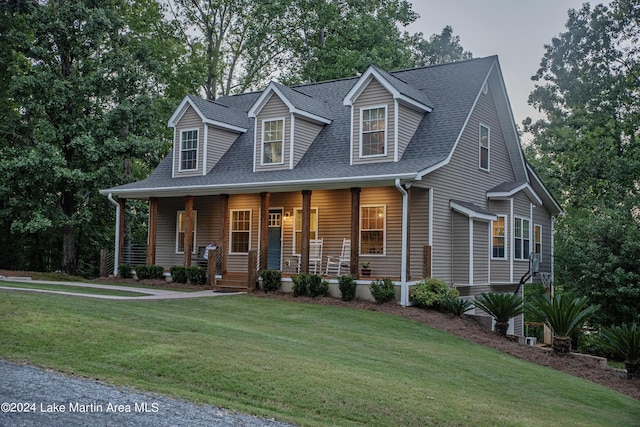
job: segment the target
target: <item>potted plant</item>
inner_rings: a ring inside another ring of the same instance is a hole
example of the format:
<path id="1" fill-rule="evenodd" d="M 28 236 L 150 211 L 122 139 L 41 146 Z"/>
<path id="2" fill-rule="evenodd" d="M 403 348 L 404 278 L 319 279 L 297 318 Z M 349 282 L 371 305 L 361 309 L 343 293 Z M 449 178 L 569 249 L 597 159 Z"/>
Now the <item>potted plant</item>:
<path id="1" fill-rule="evenodd" d="M 364 277 L 370 277 L 371 273 L 371 266 L 370 262 L 365 262 L 361 263 L 361 276 Z"/>

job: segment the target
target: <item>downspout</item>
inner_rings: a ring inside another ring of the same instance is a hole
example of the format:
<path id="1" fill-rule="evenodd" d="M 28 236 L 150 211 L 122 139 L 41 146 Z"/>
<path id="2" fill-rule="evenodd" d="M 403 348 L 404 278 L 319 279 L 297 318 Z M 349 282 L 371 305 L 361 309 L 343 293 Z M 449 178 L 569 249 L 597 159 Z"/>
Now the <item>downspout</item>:
<path id="1" fill-rule="evenodd" d="M 409 210 L 408 201 L 408 193 L 401 183 L 399 179 L 395 179 L 395 186 L 402 195 L 402 219 L 401 242 L 401 297 L 400 304 L 403 306 L 409 306 L 409 292 L 407 280 L 407 258 L 408 254 L 407 252 L 408 230 Z"/>
<path id="2" fill-rule="evenodd" d="M 119 252 L 120 246 L 119 242 L 120 230 L 120 204 L 112 198 L 112 193 L 108 193 L 108 200 L 116 206 L 116 214 L 115 243 L 115 247 L 114 270 L 114 276 L 118 277 L 119 261 L 119 256 L 120 256 Z"/>

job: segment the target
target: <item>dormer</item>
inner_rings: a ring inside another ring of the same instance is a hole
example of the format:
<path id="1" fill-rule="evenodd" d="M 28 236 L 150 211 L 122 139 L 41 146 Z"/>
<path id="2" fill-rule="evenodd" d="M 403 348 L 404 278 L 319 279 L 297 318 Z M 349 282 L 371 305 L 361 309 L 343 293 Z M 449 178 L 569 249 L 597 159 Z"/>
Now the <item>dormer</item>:
<path id="1" fill-rule="evenodd" d="M 358 164 L 384 162 L 398 162 L 402 157 L 403 153 L 425 114 L 432 111 L 433 107 L 431 102 L 423 92 L 392 75 L 374 66 L 370 66 L 361 76 L 343 99 L 343 105 L 351 107 L 351 129 L 350 133 L 351 149 L 351 164 Z"/>
<path id="2" fill-rule="evenodd" d="M 172 177 L 188 177 L 205 175 L 211 170 L 237 138 L 248 130 L 251 125 L 246 112 L 232 108 L 217 102 L 199 98 L 191 95 L 187 95 L 172 115 L 168 122 L 168 126 L 174 128 Z"/>
<path id="3" fill-rule="evenodd" d="M 328 106 L 323 102 L 293 89 L 272 81 L 263 92 L 249 111 L 248 116 L 255 119 L 253 171 L 285 170 L 294 168 L 325 125 L 330 124 L 332 119 Z"/>

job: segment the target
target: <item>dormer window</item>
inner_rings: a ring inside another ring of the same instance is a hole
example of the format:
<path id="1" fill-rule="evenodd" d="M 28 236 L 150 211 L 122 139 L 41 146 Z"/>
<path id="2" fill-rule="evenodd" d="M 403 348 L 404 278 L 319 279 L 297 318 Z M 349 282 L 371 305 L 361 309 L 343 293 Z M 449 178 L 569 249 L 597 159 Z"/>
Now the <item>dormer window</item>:
<path id="1" fill-rule="evenodd" d="M 361 109 L 361 136 L 360 153 L 361 157 L 382 156 L 386 155 L 386 145 L 387 106 L 378 106 L 371 108 Z"/>
<path id="2" fill-rule="evenodd" d="M 275 164 L 283 164 L 284 121 L 284 117 L 283 119 L 271 120 L 263 120 L 262 157 L 262 165 Z"/>
<path id="3" fill-rule="evenodd" d="M 198 135 L 198 129 L 191 129 L 181 131 L 180 152 L 180 171 L 197 170 Z"/>

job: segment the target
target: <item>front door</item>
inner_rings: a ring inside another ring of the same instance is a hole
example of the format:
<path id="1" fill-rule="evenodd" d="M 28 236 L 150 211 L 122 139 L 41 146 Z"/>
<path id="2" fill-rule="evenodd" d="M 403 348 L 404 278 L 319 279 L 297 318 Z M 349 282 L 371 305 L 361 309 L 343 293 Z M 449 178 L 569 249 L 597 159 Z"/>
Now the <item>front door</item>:
<path id="1" fill-rule="evenodd" d="M 267 269 L 274 270 L 281 270 L 281 260 L 282 238 L 282 210 L 278 209 L 269 211 L 268 243 Z"/>

